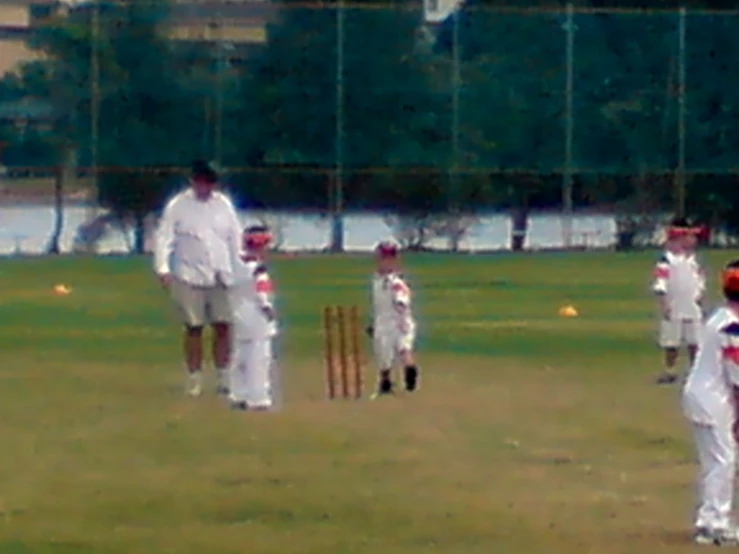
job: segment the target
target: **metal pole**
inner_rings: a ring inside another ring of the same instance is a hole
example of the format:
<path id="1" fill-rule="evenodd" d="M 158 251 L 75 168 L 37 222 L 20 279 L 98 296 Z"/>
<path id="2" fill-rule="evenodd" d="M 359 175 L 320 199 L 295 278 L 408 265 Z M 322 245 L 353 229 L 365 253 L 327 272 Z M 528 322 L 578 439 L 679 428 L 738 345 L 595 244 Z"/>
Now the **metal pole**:
<path id="1" fill-rule="evenodd" d="M 223 42 L 223 21 L 220 12 L 216 14 L 217 20 L 216 26 L 217 32 L 215 38 L 217 53 L 216 98 L 214 134 L 215 134 L 214 140 L 215 148 L 214 154 L 215 162 L 219 167 L 222 163 L 222 145 L 223 133 L 224 87 L 225 81 L 223 73 L 225 68 L 225 50 Z"/>
<path id="2" fill-rule="evenodd" d="M 676 177 L 675 181 L 676 191 L 676 212 L 679 217 L 685 216 L 686 210 L 685 146 L 686 134 L 686 55 L 686 7 L 681 7 L 679 11 L 679 25 L 678 30 L 679 34 L 678 59 L 678 154 Z"/>
<path id="3" fill-rule="evenodd" d="M 90 149 L 92 172 L 92 182 L 95 192 L 98 188 L 99 158 L 99 129 L 101 93 L 100 87 L 100 2 L 95 2 L 93 6 L 92 17 L 91 42 L 91 141 Z M 90 205 L 90 219 L 95 218 L 95 211 L 94 204 Z"/>
<path id="4" fill-rule="evenodd" d="M 336 65 L 336 93 L 335 164 L 332 210 L 332 240 L 331 249 L 336 250 L 343 250 L 343 244 L 344 165 L 344 94 L 344 79 L 345 15 L 344 11 L 345 5 L 344 0 L 339 0 L 337 6 L 337 32 Z"/>
<path id="5" fill-rule="evenodd" d="M 461 78 L 460 66 L 459 21 L 459 8 L 453 13 L 453 32 L 452 87 L 452 126 L 451 130 L 452 138 L 452 158 L 450 180 L 450 184 L 451 188 L 448 208 L 451 212 L 455 212 L 458 208 L 457 204 L 459 195 L 458 185 L 459 187 L 460 151 L 459 122 Z"/>
<path id="6" fill-rule="evenodd" d="M 567 248 L 572 246 L 573 185 L 572 167 L 574 122 L 573 115 L 574 61 L 575 31 L 573 3 L 569 2 L 566 9 L 566 88 L 565 95 L 566 99 L 565 108 L 565 155 L 562 179 L 562 199 L 564 215 L 563 224 L 564 243 Z"/>

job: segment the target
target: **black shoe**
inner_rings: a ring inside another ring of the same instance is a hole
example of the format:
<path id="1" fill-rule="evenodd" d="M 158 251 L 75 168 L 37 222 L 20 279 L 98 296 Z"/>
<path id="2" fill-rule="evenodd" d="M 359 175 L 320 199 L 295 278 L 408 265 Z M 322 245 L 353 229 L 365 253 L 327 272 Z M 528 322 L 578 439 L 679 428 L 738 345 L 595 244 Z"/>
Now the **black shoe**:
<path id="1" fill-rule="evenodd" d="M 414 365 L 410 366 L 406 366 L 404 369 L 404 375 L 405 387 L 406 391 L 411 392 L 415 391 L 417 387 L 418 382 L 419 372 L 417 366 Z"/>
<path id="2" fill-rule="evenodd" d="M 224 385 L 220 385 L 216 387 L 216 394 L 220 396 L 228 396 L 230 392 L 229 388 Z"/>
<path id="3" fill-rule="evenodd" d="M 248 410 L 248 406 L 246 402 L 244 401 L 239 401 L 233 402 L 233 400 L 230 404 L 230 406 L 231 410 L 238 411 L 246 411 Z"/>
<path id="4" fill-rule="evenodd" d="M 372 395 L 371 399 L 375 399 L 381 396 L 386 396 L 394 394 L 394 386 L 391 380 L 387 379 L 381 379 L 378 386 L 377 391 Z"/>
<path id="5" fill-rule="evenodd" d="M 668 385 L 676 383 L 678 380 L 677 374 L 668 372 L 663 372 L 665 373 L 660 374 L 656 380 L 656 384 L 661 385 Z"/>

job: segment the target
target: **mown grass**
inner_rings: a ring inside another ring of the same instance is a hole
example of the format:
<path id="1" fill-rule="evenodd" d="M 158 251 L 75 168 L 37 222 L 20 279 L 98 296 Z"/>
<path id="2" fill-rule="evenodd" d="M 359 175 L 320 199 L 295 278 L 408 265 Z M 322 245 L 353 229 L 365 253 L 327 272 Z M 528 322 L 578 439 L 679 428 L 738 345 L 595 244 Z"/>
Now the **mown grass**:
<path id="1" fill-rule="evenodd" d="M 117 258 L 6 259 L 0 262 L 0 437 L 0 554 L 41 553 L 306 553 L 337 554 L 464 553 L 547 554 L 688 552 L 694 470 L 691 447 L 679 411 L 676 389 L 658 389 L 650 382 L 660 363 L 653 341 L 653 306 L 647 290 L 653 255 L 544 254 L 521 256 L 418 256 L 407 260 L 420 320 L 419 356 L 424 372 L 423 389 L 416 395 L 375 402 L 326 402 L 324 396 L 319 309 L 326 303 L 365 304 L 370 260 L 360 257 L 298 257 L 274 260 L 285 332 L 279 347 L 286 401 L 280 414 L 234 414 L 212 395 L 193 401 L 183 398 L 178 332 L 168 300 L 152 279 L 148 260 Z M 582 316 L 571 320 L 557 318 L 557 308 L 573 302 Z M 71 296 L 54 296 L 50 289 L 58 282 L 72 287 Z M 717 268 L 731 253 L 710 254 L 711 267 Z"/>

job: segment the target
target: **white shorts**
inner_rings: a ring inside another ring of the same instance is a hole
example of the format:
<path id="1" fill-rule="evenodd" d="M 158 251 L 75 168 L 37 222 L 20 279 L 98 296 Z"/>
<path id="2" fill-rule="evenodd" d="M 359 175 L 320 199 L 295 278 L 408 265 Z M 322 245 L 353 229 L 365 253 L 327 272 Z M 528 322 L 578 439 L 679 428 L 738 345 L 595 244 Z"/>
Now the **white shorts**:
<path id="1" fill-rule="evenodd" d="M 663 320 L 660 322 L 659 337 L 659 345 L 663 348 L 678 348 L 682 345 L 696 346 L 699 344 L 702 327 L 702 321 L 695 319 L 693 320 Z"/>
<path id="2" fill-rule="evenodd" d="M 401 335 L 397 333 L 375 333 L 373 341 L 374 354 L 378 365 L 381 369 L 391 369 L 397 364 L 401 353 L 406 352 L 412 352 L 414 348 L 415 338 L 415 332 L 409 332 Z"/>

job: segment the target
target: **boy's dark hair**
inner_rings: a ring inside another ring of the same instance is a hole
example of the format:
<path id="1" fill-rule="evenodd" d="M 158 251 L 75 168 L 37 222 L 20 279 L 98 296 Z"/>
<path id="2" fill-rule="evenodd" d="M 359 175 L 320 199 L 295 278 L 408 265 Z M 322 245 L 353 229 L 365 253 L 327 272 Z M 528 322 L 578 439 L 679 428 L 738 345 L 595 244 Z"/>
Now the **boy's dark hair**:
<path id="1" fill-rule="evenodd" d="M 722 278 L 723 292 L 727 301 L 739 303 L 739 258 L 728 263 L 725 267 Z"/>

